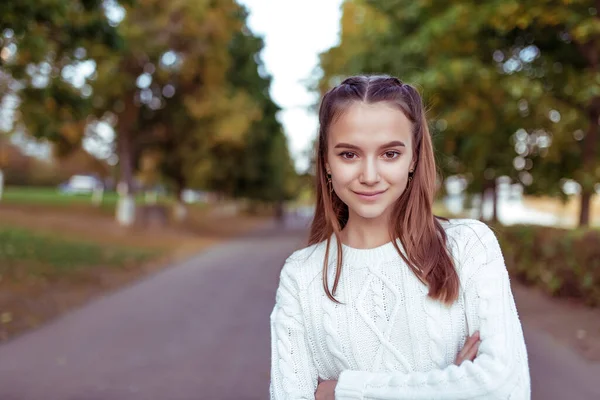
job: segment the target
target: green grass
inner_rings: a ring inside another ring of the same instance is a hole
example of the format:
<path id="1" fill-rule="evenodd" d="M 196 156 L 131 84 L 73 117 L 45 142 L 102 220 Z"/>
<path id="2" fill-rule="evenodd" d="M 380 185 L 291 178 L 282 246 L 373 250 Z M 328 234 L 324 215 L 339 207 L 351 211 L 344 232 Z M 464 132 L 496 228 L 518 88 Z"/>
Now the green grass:
<path id="1" fill-rule="evenodd" d="M 35 187 L 8 187 L 4 190 L 2 201 L 12 204 L 34 204 L 45 205 L 68 206 L 76 204 L 91 205 L 92 196 L 88 194 L 80 194 L 76 195 L 61 193 L 57 188 Z M 115 192 L 105 192 L 103 199 L 103 205 L 112 206 L 116 205 L 119 195 Z M 136 201 L 143 202 L 143 195 L 138 195 Z"/>
<path id="2" fill-rule="evenodd" d="M 21 187 L 11 186 L 5 188 L 1 202 L 5 204 L 13 205 L 32 206 L 38 206 L 63 209 L 69 207 L 75 207 L 79 209 L 88 209 L 99 210 L 104 214 L 114 214 L 118 199 L 118 194 L 115 192 L 105 192 L 103 198 L 101 205 L 97 207 L 92 204 L 92 198 L 91 194 L 71 194 L 61 193 L 58 189 L 49 187 Z M 165 197 L 158 197 L 158 204 L 170 205 L 173 201 L 173 198 L 169 196 Z M 142 205 L 145 204 L 143 192 L 136 195 L 136 204 Z"/>
<path id="3" fill-rule="evenodd" d="M 143 249 L 134 249 L 100 244 L 39 233 L 28 229 L 0 226 L 0 274 L 4 276 L 18 275 L 35 276 L 59 276 L 97 266 L 120 267 L 133 263 L 139 263 L 158 255 L 157 252 Z"/>

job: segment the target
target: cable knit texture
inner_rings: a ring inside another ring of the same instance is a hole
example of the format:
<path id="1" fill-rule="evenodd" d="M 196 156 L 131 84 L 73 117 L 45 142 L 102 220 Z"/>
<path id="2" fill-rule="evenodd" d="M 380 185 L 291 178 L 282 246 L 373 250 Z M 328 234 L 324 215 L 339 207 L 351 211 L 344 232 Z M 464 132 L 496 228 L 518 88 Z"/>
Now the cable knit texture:
<path id="1" fill-rule="evenodd" d="M 475 220 L 461 219 L 442 223 L 448 236 L 448 247 L 454 259 L 461 284 L 459 299 L 450 307 L 427 297 L 428 289 L 408 268 L 391 242 L 372 249 L 356 249 L 343 245 L 343 267 L 336 296 L 343 304 L 336 304 L 327 298 L 322 286 L 322 270 L 326 246 L 324 242 L 294 252 L 286 261 L 281 272 L 275 307 L 271 314 L 271 400 L 313 399 L 319 380 L 337 380 L 335 399 L 530 399 L 530 379 L 525 344 L 501 250 L 494 234 L 484 223 Z M 480 330 L 481 343 L 475 362 L 467 361 L 458 366 L 452 364 L 468 336 Z M 336 261 L 336 246 L 334 238 L 331 243 L 329 281 L 333 285 Z"/>

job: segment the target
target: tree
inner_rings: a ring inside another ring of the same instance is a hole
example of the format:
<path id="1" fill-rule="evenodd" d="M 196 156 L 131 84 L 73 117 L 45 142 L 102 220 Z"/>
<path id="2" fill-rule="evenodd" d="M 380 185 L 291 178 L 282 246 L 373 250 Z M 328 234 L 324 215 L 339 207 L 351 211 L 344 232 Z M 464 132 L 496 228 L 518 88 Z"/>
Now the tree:
<path id="1" fill-rule="evenodd" d="M 162 168 L 164 176 L 174 183 L 179 194 L 186 185 L 215 191 L 229 197 L 244 197 L 252 199 L 271 201 L 278 200 L 287 194 L 282 191 L 286 177 L 290 176 L 291 162 L 281 127 L 275 117 L 279 109 L 272 101 L 269 94 L 270 77 L 259 72 L 263 67 L 258 60 L 262 45 L 262 40 L 254 36 L 245 25 L 247 14 L 241 7 L 236 13 L 238 28 L 232 34 L 229 44 L 220 48 L 227 50 L 228 67 L 223 70 L 224 74 L 222 87 L 215 89 L 207 97 L 205 85 L 182 84 L 193 80 L 178 75 L 178 71 L 156 76 L 157 80 L 173 86 L 174 95 L 166 100 L 164 109 L 144 112 L 146 130 L 153 133 L 147 135 L 146 147 L 161 147 L 168 155 L 163 159 Z M 201 101 L 205 97 L 209 99 L 209 103 Z M 203 61 L 199 58 L 195 64 Z"/>
<path id="2" fill-rule="evenodd" d="M 470 179 L 469 191 L 495 190 L 496 177 L 505 174 L 516 175 L 511 163 L 516 153 L 507 145 L 515 128 L 521 122 L 516 110 L 516 103 L 510 90 L 513 85 L 520 84 L 516 79 L 504 84 L 500 81 L 493 65 L 484 61 L 490 53 L 490 40 L 476 41 L 474 36 L 477 26 L 472 26 L 472 13 L 482 11 L 456 2 L 412 2 L 395 0 L 383 1 L 354 0 L 345 2 L 342 20 L 342 39 L 339 46 L 322 55 L 323 76 L 320 83 L 321 88 L 341 71 L 345 74 L 364 73 L 387 73 L 399 76 L 405 81 L 419 86 L 427 104 L 436 147 L 441 150 L 438 155 L 439 163 L 447 173 L 467 175 Z"/>
<path id="3" fill-rule="evenodd" d="M 240 8 L 234 0 L 213 2 L 143 0 L 136 5 L 125 9 L 125 17 L 119 27 L 126 44 L 123 51 L 99 64 L 94 90 L 98 113 L 109 112 L 117 115 L 117 148 L 122 179 L 126 182 L 130 199 L 136 162 L 144 150 L 158 146 L 169 152 L 164 172 L 173 180 L 179 194 L 191 176 L 196 176 L 202 169 L 199 161 L 209 148 L 206 143 L 215 138 L 219 140 L 234 139 L 246 130 L 247 120 L 252 118 L 253 112 L 243 113 L 251 108 L 249 100 L 241 93 L 237 93 L 227 84 L 226 74 L 229 64 L 228 48 L 233 34 L 240 29 L 238 14 Z M 242 111 L 239 115 L 233 112 L 237 109 Z"/>
<path id="4" fill-rule="evenodd" d="M 547 161 L 543 170 L 556 177 L 557 166 L 563 168 L 563 178 L 572 178 L 581 185 L 581 204 L 579 222 L 581 226 L 589 225 L 590 215 L 590 201 L 596 183 L 600 181 L 600 169 L 598 165 L 600 146 L 598 123 L 600 115 L 600 89 L 598 64 L 600 60 L 600 2 L 588 0 L 562 1 L 543 3 L 529 0 L 523 2 L 509 1 L 489 21 L 494 29 L 508 38 L 510 45 L 500 49 L 506 55 L 530 52 L 534 54 L 529 63 L 515 62 L 515 68 L 527 66 L 516 72 L 527 75 L 532 82 L 543 87 L 544 101 L 537 104 L 537 115 L 553 121 L 552 133 L 553 145 L 549 148 Z"/>
<path id="5" fill-rule="evenodd" d="M 29 0 L 7 0 L 0 3 L 0 26 L 3 30 L 0 45 L 0 70 L 4 83 L 4 91 L 0 97 L 11 96 L 19 99 L 19 111 L 16 115 L 16 125 L 35 137 L 48 139 L 55 143 L 61 155 L 78 147 L 85 127 L 85 119 L 89 113 L 89 88 L 83 84 L 75 84 L 72 78 L 74 69 L 79 65 L 119 48 L 123 43 L 106 15 L 102 0 L 73 1 L 67 0 L 44 2 Z"/>
<path id="6" fill-rule="evenodd" d="M 105 12 L 104 0 L 57 0 L 46 2 L 27 0 L 4 0 L 0 5 L 0 104 L 4 105 L 15 100 L 18 111 L 9 117 L 15 120 L 8 129 L 27 133 L 36 138 L 47 139 L 54 143 L 56 155 L 65 156 L 80 146 L 90 108 L 89 96 L 90 90 L 84 79 L 81 83 L 74 80 L 74 71 L 80 66 L 118 48 L 123 44 Z"/>
<path id="7" fill-rule="evenodd" d="M 255 120 L 249 128 L 243 144 L 237 151 L 226 152 L 231 160 L 231 166 L 237 162 L 243 166 L 236 171 L 232 168 L 229 173 L 223 173 L 220 178 L 223 182 L 234 181 L 236 187 L 228 194 L 260 201 L 279 202 L 295 195 L 294 181 L 296 177 L 283 129 L 276 117 L 280 109 L 273 101 L 270 95 L 271 77 L 266 73 L 260 57 L 263 46 L 263 40 L 254 36 L 246 25 L 247 11 L 240 15 L 244 26 L 233 38 L 230 48 L 232 63 L 228 72 L 228 80 L 235 87 L 248 93 L 260 111 L 261 117 Z M 215 188 L 220 186 L 218 180 L 214 180 L 212 184 Z M 215 165 L 224 159 L 220 158 L 215 160 Z"/>
<path id="8" fill-rule="evenodd" d="M 561 174 L 575 178 L 583 187 L 580 223 L 585 226 L 589 218 L 589 201 L 594 184 L 600 179 L 595 163 L 598 146 L 596 95 L 600 92 L 595 82 L 597 57 L 597 37 L 600 30 L 595 3 L 588 1 L 541 2 L 537 1 L 491 1 L 476 5 L 457 1 L 349 0 L 344 3 L 341 45 L 322 55 L 323 76 L 320 85 L 322 91 L 338 73 L 383 72 L 399 75 L 407 81 L 420 85 L 429 103 L 434 129 L 438 133 L 436 142 L 450 157 L 446 165 L 449 172 L 470 172 L 472 176 L 470 190 L 478 190 L 490 185 L 490 179 L 503 173 L 517 179 L 537 192 L 556 193 Z M 586 119 L 591 121 L 584 136 L 581 122 Z M 581 140 L 582 145 L 573 142 L 573 135 Z M 577 156 L 584 160 L 575 168 Z M 566 158 L 562 151 L 566 146 L 569 150 Z M 558 175 L 556 167 L 564 168 Z"/>

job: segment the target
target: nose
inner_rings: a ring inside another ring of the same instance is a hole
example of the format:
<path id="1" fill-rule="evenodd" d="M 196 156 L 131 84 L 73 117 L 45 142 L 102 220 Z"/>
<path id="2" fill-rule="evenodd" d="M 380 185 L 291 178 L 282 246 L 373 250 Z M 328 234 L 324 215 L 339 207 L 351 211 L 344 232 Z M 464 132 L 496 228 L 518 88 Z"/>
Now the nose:
<path id="1" fill-rule="evenodd" d="M 373 185 L 379 182 L 380 178 L 379 176 L 377 163 L 376 160 L 370 159 L 366 159 L 363 164 L 361 173 L 359 179 L 362 184 L 369 185 Z"/>

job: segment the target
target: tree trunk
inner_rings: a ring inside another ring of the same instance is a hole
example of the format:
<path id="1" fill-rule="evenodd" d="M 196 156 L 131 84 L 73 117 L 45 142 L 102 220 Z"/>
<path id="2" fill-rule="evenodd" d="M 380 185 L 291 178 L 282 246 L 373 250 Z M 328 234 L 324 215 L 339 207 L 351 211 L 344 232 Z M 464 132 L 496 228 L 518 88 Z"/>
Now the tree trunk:
<path id="1" fill-rule="evenodd" d="M 585 227 L 589 226 L 590 214 L 591 192 L 586 190 L 587 191 L 582 191 L 581 196 L 581 204 L 579 220 L 579 227 Z"/>
<path id="2" fill-rule="evenodd" d="M 594 182 L 593 178 L 596 161 L 596 156 L 598 144 L 598 126 L 600 115 L 600 97 L 597 97 L 592 100 L 588 110 L 589 128 L 587 133 L 582 142 L 583 150 L 583 182 L 580 182 L 582 188 L 579 221 L 579 227 L 585 227 L 589 226 L 590 220 L 590 204 L 593 191 Z"/>
<path id="3" fill-rule="evenodd" d="M 126 184 L 126 194 L 133 194 L 133 162 L 132 158 L 133 152 L 132 146 L 133 142 L 131 129 L 137 116 L 137 112 L 136 107 L 132 100 L 127 102 L 122 117 L 122 124 L 119 124 L 118 128 L 117 149 L 119 158 L 120 180 Z M 133 96 L 133 94 L 129 94 L 128 96 Z"/>
<path id="4" fill-rule="evenodd" d="M 131 226 L 135 221 L 135 206 L 133 180 L 133 162 L 132 158 L 133 150 L 132 130 L 137 119 L 138 109 L 133 101 L 134 93 L 127 93 L 125 103 L 125 108 L 123 112 L 119 117 L 117 137 L 117 150 L 119 158 L 120 181 L 119 194 L 119 199 L 117 206 L 116 219 L 119 224 L 125 226 Z"/>
<path id="5" fill-rule="evenodd" d="M 589 226 L 590 218 L 590 201 L 593 193 L 594 179 L 593 180 L 596 161 L 596 155 L 598 151 L 598 128 L 600 113 L 600 95 L 592 98 L 587 108 L 589 123 L 589 127 L 588 132 L 581 143 L 583 147 L 583 181 L 579 182 L 582 188 L 579 227 Z M 591 71 L 597 74 L 600 61 L 600 54 L 597 40 L 592 40 L 585 43 L 579 44 L 578 48 L 587 61 Z M 596 7 L 600 7 L 600 0 L 595 0 Z M 597 14 L 596 19 L 600 18 Z"/>
<path id="6" fill-rule="evenodd" d="M 177 201 L 175 205 L 174 213 L 174 217 L 177 222 L 183 222 L 186 218 L 188 214 L 187 212 L 187 208 L 184 201 L 183 196 L 183 192 L 185 188 L 185 183 L 183 179 L 178 179 L 177 184 L 176 193 L 177 197 Z"/>
<path id="7" fill-rule="evenodd" d="M 0 200 L 2 200 L 4 187 L 4 176 L 2 170 L 0 170 Z"/>
<path id="8" fill-rule="evenodd" d="M 484 184 L 484 185 L 481 197 L 480 212 L 480 219 L 485 220 L 489 220 L 494 223 L 498 222 L 498 207 L 496 181 L 495 179 L 487 179 Z M 487 204 L 491 196 L 492 204 L 491 215 L 488 219 L 488 208 Z"/>
<path id="9" fill-rule="evenodd" d="M 495 179 L 490 182 L 490 191 L 492 195 L 492 222 L 497 224 L 498 220 L 498 202 L 497 187 L 497 183 Z"/>

